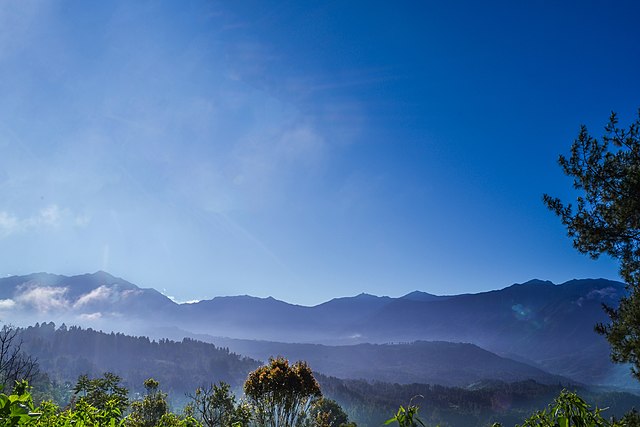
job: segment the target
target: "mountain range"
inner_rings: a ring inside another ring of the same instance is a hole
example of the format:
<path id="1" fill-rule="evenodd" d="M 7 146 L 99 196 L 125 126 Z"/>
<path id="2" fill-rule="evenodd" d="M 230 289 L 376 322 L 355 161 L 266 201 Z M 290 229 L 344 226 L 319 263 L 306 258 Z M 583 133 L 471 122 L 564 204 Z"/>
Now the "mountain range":
<path id="1" fill-rule="evenodd" d="M 310 307 L 291 304 L 271 298 L 258 298 L 249 296 L 219 297 L 191 304 L 177 304 L 154 289 L 144 289 L 104 272 L 70 277 L 41 273 L 0 279 L 0 316 L 6 321 L 29 325 L 37 321 L 55 321 L 159 337 L 168 333 L 194 337 L 229 347 L 234 351 L 264 360 L 267 353 L 289 355 L 324 356 L 327 375 L 366 375 L 376 371 L 387 381 L 395 377 L 397 382 L 410 382 L 419 378 L 408 367 L 422 360 L 424 365 L 435 365 L 436 353 L 443 351 L 444 343 L 407 344 L 416 341 L 433 341 L 473 344 L 473 347 L 460 345 L 455 350 L 469 355 L 479 350 L 495 353 L 494 356 L 527 365 L 531 368 L 582 383 L 634 387 L 628 367 L 610 363 L 608 343 L 593 331 L 594 324 L 608 321 L 601 304 L 613 305 L 626 293 L 623 283 L 602 279 L 574 280 L 557 285 L 547 281 L 535 280 L 498 290 L 474 294 L 439 296 L 417 291 L 398 298 L 382 297 L 367 294 L 335 299 Z M 367 371 L 362 369 L 366 355 L 375 355 L 375 361 Z M 477 370 L 466 379 L 484 377 Z M 392 359 L 406 369 L 393 369 Z M 305 350 L 301 344 L 319 345 Z M 476 365 L 484 364 L 478 352 Z M 335 360 L 350 361 L 340 364 Z"/>
<path id="2" fill-rule="evenodd" d="M 498 422 L 511 426 L 548 403 L 564 388 L 570 388 L 598 406 L 608 408 L 605 415 L 619 417 L 630 408 L 638 406 L 640 398 L 637 394 L 603 390 L 567 383 L 567 379 L 555 377 L 524 364 L 501 358 L 474 345 L 439 342 L 416 342 L 409 344 L 363 344 L 328 348 L 320 345 L 306 344 L 286 344 L 308 350 L 298 354 L 303 358 L 309 357 L 324 396 L 337 401 L 353 421 L 362 426 L 380 426 L 401 406 L 410 401 L 420 404 L 420 417 L 430 425 L 486 426 Z M 221 381 L 228 383 L 236 396 L 242 395 L 242 386 L 247 377 L 260 363 L 253 359 L 239 356 L 228 349 L 188 338 L 179 341 L 131 336 L 45 322 L 16 330 L 23 350 L 38 360 L 43 375 L 37 375 L 32 382 L 36 400 L 53 399 L 58 405 L 67 406 L 73 399 L 73 386 L 84 374 L 90 378 L 98 378 L 108 371 L 118 376 L 132 399 L 140 398 L 144 393 L 143 381 L 151 377 L 157 380 L 174 408 L 184 407 L 197 388 Z M 364 369 L 357 372 L 342 371 L 346 379 L 326 376 L 320 372 L 337 365 L 354 366 L 353 356 L 357 358 L 359 367 L 377 369 L 383 373 L 395 369 L 390 378 L 394 382 L 382 382 L 374 376 L 360 381 L 350 377 L 369 374 Z M 422 373 L 426 373 L 429 384 L 419 383 L 399 384 L 394 380 Z M 485 378 L 463 387 L 449 387 L 439 382 L 465 384 L 472 378 Z M 406 358 L 411 353 L 417 358 Z M 321 364 L 322 357 L 329 363 Z"/>

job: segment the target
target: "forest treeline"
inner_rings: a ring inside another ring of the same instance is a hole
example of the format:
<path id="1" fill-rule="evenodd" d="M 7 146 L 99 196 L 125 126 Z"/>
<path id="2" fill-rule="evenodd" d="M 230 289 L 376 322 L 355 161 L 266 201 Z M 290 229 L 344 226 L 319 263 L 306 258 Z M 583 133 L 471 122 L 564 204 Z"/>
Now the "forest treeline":
<path id="1" fill-rule="evenodd" d="M 146 337 L 135 337 L 117 333 L 108 333 L 72 326 L 62 325 L 58 328 L 52 321 L 20 329 L 20 335 L 24 352 L 37 359 L 42 371 L 47 373 L 57 383 L 74 383 L 79 375 L 98 376 L 106 372 L 113 372 L 123 378 L 125 386 L 136 392 L 144 392 L 143 383 L 147 378 L 152 377 L 159 381 L 165 390 L 173 395 L 181 396 L 206 383 L 223 381 L 236 388 L 241 386 L 249 372 L 260 365 L 258 361 L 238 355 L 225 348 L 187 338 L 179 342 L 165 339 L 151 340 Z"/>
<path id="2" fill-rule="evenodd" d="M 109 372 L 96 379 L 82 374 L 73 388 L 73 397 L 64 408 L 49 400 L 45 400 L 36 405 L 27 380 L 16 381 L 8 394 L 0 394 L 0 426 L 9 427 L 100 427 L 212 427 L 216 426 L 237 427 L 358 427 L 336 401 L 324 397 L 320 386 L 306 362 L 299 361 L 291 364 L 284 358 L 272 358 L 268 363 L 251 372 L 243 386 L 244 395 L 239 401 L 226 383 L 212 384 L 205 388 L 197 388 L 194 394 L 187 395 L 191 400 L 180 412 L 171 410 L 165 393 L 159 388 L 159 383 L 151 377 L 144 381 L 146 392 L 136 399 L 129 400 L 129 390 L 121 385 L 121 378 Z M 640 414 L 634 410 L 629 411 L 620 418 L 605 418 L 600 409 L 592 407 L 576 393 L 563 390 L 547 408 L 536 411 L 515 427 L 547 426 L 552 427 L 634 427 L 640 425 Z M 397 423 L 399 427 L 432 426 L 418 416 L 419 406 L 413 403 L 416 396 L 425 400 L 425 396 L 415 395 L 406 406 L 400 406 L 392 417 L 383 424 Z M 437 425 L 468 425 L 462 418 Z M 530 385 L 515 385 L 515 390 L 530 390 Z M 503 427 L 503 421 L 484 424 L 493 427 Z M 433 392 L 439 395 L 443 390 L 434 387 Z M 449 404 L 457 410 L 462 409 L 450 401 Z M 381 425 L 364 421 L 361 425 Z"/>
<path id="3" fill-rule="evenodd" d="M 78 401 L 78 383 L 100 379 L 107 372 L 119 378 L 119 386 L 127 390 L 127 398 L 129 402 L 143 401 L 150 393 L 146 382 L 150 377 L 159 384 L 152 395 L 158 397 L 167 392 L 164 398 L 168 411 L 180 414 L 199 389 L 201 394 L 215 385 L 228 384 L 226 393 L 239 403 L 246 394 L 243 386 L 250 373 L 259 368 L 261 362 L 240 356 L 226 349 L 191 339 L 185 339 L 179 342 L 168 340 L 153 341 L 145 337 L 133 337 L 117 333 L 108 333 L 76 327 L 57 326 L 50 322 L 18 330 L 22 351 L 37 358 L 41 374 L 33 378 L 31 395 L 36 406 L 48 400 L 59 408 L 69 408 Z M 546 385 L 531 381 L 508 383 L 497 381 L 483 381 L 466 388 L 423 384 L 398 384 L 339 379 L 314 373 L 323 396 L 337 405 L 348 415 L 350 420 L 361 426 L 379 426 L 397 411 L 399 406 L 411 401 L 420 407 L 420 416 L 428 425 L 453 426 L 489 426 L 496 421 L 509 426 L 520 422 L 533 412 L 542 408 L 561 392 L 565 384 Z M 628 393 L 600 392 L 578 389 L 578 393 L 592 403 L 609 408 L 603 415 L 621 417 L 629 408 L 640 406 L 640 397 Z"/>
<path id="4" fill-rule="evenodd" d="M 495 422 L 511 426 L 519 423 L 535 411 L 543 408 L 557 397 L 565 388 L 564 384 L 546 385 L 531 380 L 509 383 L 498 381 L 484 381 L 469 387 L 448 387 L 431 384 L 398 384 L 378 382 L 368 382 L 364 380 L 345 380 L 318 375 L 318 380 L 325 395 L 339 402 L 348 414 L 362 425 L 379 426 L 401 405 L 413 400 L 415 404 L 420 406 L 421 418 L 430 425 L 451 426 L 490 426 Z M 603 391 L 573 386 L 570 390 L 577 393 L 593 405 L 607 409 L 602 416 L 620 418 L 632 408 L 640 408 L 640 399 L 637 395 L 625 392 Z"/>

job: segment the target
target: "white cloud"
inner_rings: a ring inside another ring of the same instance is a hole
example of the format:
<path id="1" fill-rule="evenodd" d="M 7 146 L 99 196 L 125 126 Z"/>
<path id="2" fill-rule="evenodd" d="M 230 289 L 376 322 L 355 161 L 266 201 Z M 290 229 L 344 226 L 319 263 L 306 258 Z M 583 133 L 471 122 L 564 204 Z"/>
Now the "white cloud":
<path id="1" fill-rule="evenodd" d="M 102 313 L 98 312 L 93 312 L 95 313 L 84 313 L 79 315 L 78 318 L 85 321 L 91 321 L 98 320 L 102 318 Z"/>
<path id="2" fill-rule="evenodd" d="M 604 298 L 617 299 L 618 291 L 613 287 L 607 287 L 602 289 L 595 289 L 588 293 L 587 298 L 590 299 L 606 299 Z"/>
<path id="3" fill-rule="evenodd" d="M 142 294 L 142 290 L 130 289 L 129 289 L 122 291 L 120 294 L 121 298 L 127 298 L 130 296 L 134 296 Z"/>
<path id="4" fill-rule="evenodd" d="M 113 290 L 109 287 L 103 285 L 94 289 L 88 293 L 81 296 L 73 305 L 74 308 L 79 308 L 88 304 L 98 301 L 102 301 L 110 299 L 114 294 Z"/>
<path id="5" fill-rule="evenodd" d="M 63 310 L 69 308 L 69 302 L 64 295 L 68 292 L 68 288 L 64 287 L 44 286 L 39 286 L 27 283 L 18 287 L 18 293 L 14 300 L 19 304 L 31 306 L 42 312 L 47 312 L 53 310 Z"/>
<path id="6" fill-rule="evenodd" d="M 41 209 L 33 215 L 28 217 L 20 218 L 12 213 L 5 211 L 0 211 L 0 238 L 15 234 L 46 228 L 57 228 L 68 222 L 78 226 L 85 226 L 89 221 L 83 217 L 74 217 L 69 209 L 60 208 L 57 204 L 51 204 Z"/>
<path id="7" fill-rule="evenodd" d="M 0 299 L 0 310 L 8 310 L 13 308 L 16 304 L 12 299 Z"/>
<path id="8" fill-rule="evenodd" d="M 603 300 L 607 299 L 618 300 L 618 291 L 613 287 L 607 287 L 600 289 L 595 289 L 589 292 L 586 297 L 582 297 L 578 298 L 575 302 L 576 306 L 577 305 L 581 307 L 585 300 Z"/>
<path id="9" fill-rule="evenodd" d="M 194 299 L 185 301 L 181 301 L 175 298 L 174 296 L 168 295 L 167 294 L 163 292 L 163 295 L 170 299 L 172 301 L 177 304 L 194 304 L 199 302 L 202 301 L 198 299 Z"/>

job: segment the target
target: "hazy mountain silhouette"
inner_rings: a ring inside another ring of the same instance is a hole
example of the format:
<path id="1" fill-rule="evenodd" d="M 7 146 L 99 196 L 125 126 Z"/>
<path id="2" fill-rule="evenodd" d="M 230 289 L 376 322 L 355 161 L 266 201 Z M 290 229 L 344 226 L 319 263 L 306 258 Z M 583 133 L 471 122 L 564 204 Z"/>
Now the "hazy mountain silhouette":
<path id="1" fill-rule="evenodd" d="M 548 281 L 534 280 L 489 292 L 441 297 L 417 291 L 399 298 L 381 297 L 366 294 L 336 299 L 311 307 L 295 305 L 274 299 L 245 296 L 221 297 L 192 304 L 177 304 L 153 289 L 141 289 L 130 283 L 102 272 L 71 277 L 51 275 L 44 273 L 0 279 L 0 314 L 3 319 L 21 319 L 25 322 L 55 320 L 112 330 L 137 333 L 150 328 L 177 327 L 191 333 L 255 340 L 296 343 L 345 344 L 427 341 L 444 341 L 472 343 L 492 352 L 534 364 L 547 371 L 585 383 L 634 385 L 625 366 L 615 366 L 608 360 L 609 348 L 605 340 L 593 332 L 593 325 L 608 320 L 601 307 L 602 302 L 613 306 L 626 291 L 622 283 L 601 279 L 573 280 L 557 286 Z"/>
<path id="2" fill-rule="evenodd" d="M 291 360 L 305 360 L 317 371 L 326 375 L 347 379 L 360 379 L 396 383 L 418 383 L 437 384 L 449 386 L 465 386 L 485 380 L 494 380 L 513 382 L 531 379 L 542 384 L 568 384 L 573 382 L 566 378 L 548 373 L 532 366 L 493 354 L 475 345 L 462 343 L 417 341 L 412 343 L 382 344 L 363 344 L 339 346 L 328 346 L 317 344 L 298 344 L 248 340 L 241 340 L 205 337 L 204 340 L 212 342 L 217 345 L 258 360 L 267 360 L 272 355 L 281 355 Z"/>

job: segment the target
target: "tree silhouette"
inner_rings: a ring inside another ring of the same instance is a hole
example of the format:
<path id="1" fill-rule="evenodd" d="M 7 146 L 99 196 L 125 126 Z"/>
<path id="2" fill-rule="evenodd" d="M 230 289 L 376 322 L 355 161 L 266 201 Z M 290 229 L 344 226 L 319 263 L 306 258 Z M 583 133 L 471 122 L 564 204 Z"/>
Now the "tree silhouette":
<path id="1" fill-rule="evenodd" d="M 618 307 L 604 307 L 612 323 L 596 325 L 596 331 L 606 336 L 611 346 L 611 358 L 616 362 L 631 362 L 633 375 L 640 380 L 640 138 L 640 110 L 637 119 L 627 129 L 619 127 L 616 114 L 612 113 L 603 138 L 597 139 L 589 135 L 586 127 L 582 126 L 577 138 L 572 145 L 570 157 L 560 156 L 559 163 L 566 175 L 573 177 L 573 186 L 581 194 L 576 198 L 575 205 L 563 203 L 560 199 L 545 194 L 543 198 L 546 206 L 559 216 L 577 250 L 594 258 L 606 254 L 620 261 L 620 273 L 626 284 L 629 294 L 622 298 Z"/>
<path id="2" fill-rule="evenodd" d="M 307 419 L 312 400 L 321 397 L 320 387 L 307 363 L 299 360 L 292 365 L 283 357 L 271 358 L 269 364 L 261 367 L 250 373 L 244 385 L 244 391 L 254 409 L 255 420 L 259 426 L 270 427 L 293 427 L 302 425 Z"/>

